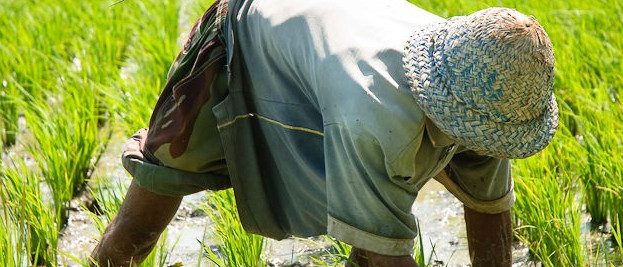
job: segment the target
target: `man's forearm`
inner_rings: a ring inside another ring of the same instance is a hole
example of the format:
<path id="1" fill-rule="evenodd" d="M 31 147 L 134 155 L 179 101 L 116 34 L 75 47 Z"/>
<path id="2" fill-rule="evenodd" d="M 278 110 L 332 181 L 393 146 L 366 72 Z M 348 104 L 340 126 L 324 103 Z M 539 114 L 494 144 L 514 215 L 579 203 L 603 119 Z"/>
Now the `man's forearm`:
<path id="1" fill-rule="evenodd" d="M 512 232 L 511 213 L 508 211 L 496 214 L 487 214 L 478 212 L 465 206 L 464 208 L 470 258 L 472 262 L 472 266 L 512 266 Z"/>
<path id="2" fill-rule="evenodd" d="M 175 214 L 181 202 L 182 198 L 157 195 L 141 188 L 133 182 L 132 182 L 125 199 L 119 212 L 107 228 L 100 242 L 94 250 L 91 256 L 95 262 L 101 266 L 125 266 L 134 265 L 143 261 L 155 245 L 160 235 Z"/>

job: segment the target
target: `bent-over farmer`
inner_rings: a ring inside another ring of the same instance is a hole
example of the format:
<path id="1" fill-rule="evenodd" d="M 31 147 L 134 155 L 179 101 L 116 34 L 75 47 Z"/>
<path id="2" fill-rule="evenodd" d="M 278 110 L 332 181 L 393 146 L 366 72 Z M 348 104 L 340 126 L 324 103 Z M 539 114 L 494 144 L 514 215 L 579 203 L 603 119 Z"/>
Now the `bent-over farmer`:
<path id="1" fill-rule="evenodd" d="M 194 26 L 188 40 L 170 70 L 167 83 L 153 111 L 148 130 L 140 131 L 126 143 L 121 162 L 134 178 L 121 209 L 104 234 L 92 256 L 97 263 L 119 266 L 144 260 L 175 213 L 184 195 L 204 190 L 218 190 L 233 187 L 242 224 L 247 231 L 276 239 L 292 236 L 306 237 L 327 234 L 354 246 L 347 266 L 417 266 L 411 255 L 417 228 L 411 209 L 420 188 L 433 177 L 464 203 L 469 252 L 473 266 L 511 266 L 511 209 L 514 199 L 509 159 L 527 157 L 543 149 L 551 141 L 558 123 L 558 111 L 553 93 L 554 61 L 551 43 L 543 28 L 532 18 L 510 9 L 490 8 L 465 16 L 443 19 L 402 0 L 229 0 L 215 3 Z"/>

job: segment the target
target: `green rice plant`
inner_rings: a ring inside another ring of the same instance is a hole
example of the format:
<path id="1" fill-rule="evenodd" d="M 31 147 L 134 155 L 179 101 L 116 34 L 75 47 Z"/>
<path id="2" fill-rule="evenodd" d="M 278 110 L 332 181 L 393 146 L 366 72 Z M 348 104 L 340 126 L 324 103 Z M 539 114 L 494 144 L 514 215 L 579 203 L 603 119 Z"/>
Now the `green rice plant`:
<path id="1" fill-rule="evenodd" d="M 573 151 L 581 151 L 581 145 L 576 142 L 576 138 L 570 134 L 570 129 L 561 123 L 558 133 L 550 146 L 544 151 L 527 159 L 516 162 L 513 166 L 516 200 L 513 211 L 517 225 L 514 232 L 516 238 L 526 245 L 534 256 L 546 266 L 584 266 L 586 255 L 580 233 L 580 224 L 581 206 L 577 199 L 579 172 L 577 165 L 583 155 Z M 560 112 L 564 115 L 567 110 L 562 107 Z M 561 107 L 565 106 L 563 101 Z"/>
<path id="2" fill-rule="evenodd" d="M 615 118 L 603 116 L 598 122 L 595 122 L 594 126 L 603 128 L 612 127 L 610 131 L 599 131 L 598 134 L 586 134 L 591 137 L 587 143 L 591 143 L 591 148 L 587 150 L 592 154 L 590 158 L 594 158 L 590 168 L 592 172 L 586 175 L 591 175 L 591 178 L 600 182 L 593 188 L 589 188 L 585 187 L 585 194 L 591 194 L 591 190 L 600 194 L 599 204 L 602 209 L 600 216 L 607 218 L 611 225 L 611 229 L 617 229 L 621 227 L 617 224 L 623 220 L 623 212 L 621 208 L 623 205 L 623 166 L 620 160 L 612 160 L 619 158 L 623 150 L 623 142 L 619 137 L 623 132 L 623 121 Z M 616 235 L 621 233 L 613 231 L 616 240 Z M 589 210 L 592 217 L 594 213 Z"/>
<path id="3" fill-rule="evenodd" d="M 584 255 L 580 235 L 580 215 L 579 208 L 573 202 L 573 192 L 562 188 L 543 190 L 535 189 L 535 185 L 555 187 L 559 185 L 555 179 L 537 177 L 523 177 L 516 182 L 516 191 L 518 196 L 515 213 L 522 225 L 515 229 L 515 234 L 517 238 L 529 247 L 531 252 L 546 266 L 584 266 Z"/>
<path id="4" fill-rule="evenodd" d="M 513 211 L 519 225 L 515 230 L 515 236 L 522 242 L 528 246 L 532 254 L 542 262 L 544 266 L 584 266 L 585 256 L 580 237 L 580 210 L 579 203 L 575 202 L 574 179 L 562 168 L 545 169 L 541 166 L 553 166 L 557 156 L 552 153 L 543 153 L 521 162 L 523 163 L 515 168 L 515 190 L 517 199 Z"/>
<path id="5" fill-rule="evenodd" d="M 607 186 L 604 183 L 606 178 L 604 171 L 607 171 L 600 162 L 603 158 L 604 154 L 600 148 L 598 139 L 591 133 L 587 133 L 584 144 L 586 151 L 586 159 L 587 163 L 582 176 L 582 180 L 584 201 L 586 205 L 587 212 L 591 215 L 591 222 L 594 227 L 599 225 L 606 224 L 609 210 L 607 198 L 608 198 Z"/>
<path id="6" fill-rule="evenodd" d="M 9 204 L 5 202 L 6 197 L 5 190 L 6 186 L 4 184 L 6 183 L 5 179 L 8 181 L 5 169 L 4 162 L 0 160 L 0 240 L 0 255 L 5 255 L 0 258 L 0 265 L 9 267 L 20 266 L 24 263 L 28 262 L 28 256 L 24 253 L 27 249 L 27 241 L 21 233 L 24 232 L 23 229 L 27 229 L 24 225 L 16 222 L 11 215 L 9 209 Z"/>
<path id="7" fill-rule="evenodd" d="M 36 5 L 24 3 L 24 1 L 20 4 L 16 3 L 3 5 L 3 11 L 7 13 L 9 23 L 2 30 L 8 34 L 3 36 L 2 54 L 9 55 L 8 59 L 10 72 L 14 78 L 29 94 L 37 95 L 41 84 L 46 85 L 42 88 L 48 88 L 48 85 L 54 85 L 59 70 L 54 68 L 54 62 L 49 59 L 67 62 L 71 62 L 70 43 L 78 34 L 80 27 L 78 23 L 72 23 L 71 17 L 67 15 L 67 9 L 55 1 L 39 1 Z"/>
<path id="8" fill-rule="evenodd" d="M 623 182 L 620 181 L 623 177 L 622 178 L 623 172 L 618 176 L 618 180 L 613 182 L 614 186 L 611 187 L 610 196 L 608 203 L 611 208 L 609 217 L 611 224 L 611 231 L 613 235 L 612 238 L 615 242 L 619 249 L 619 253 L 623 255 L 623 209 L 620 207 L 623 207 Z"/>
<path id="9" fill-rule="evenodd" d="M 73 14 L 78 20 L 90 22 L 84 26 L 82 35 L 74 39 L 72 46 L 76 48 L 73 61 L 79 64 L 79 69 L 86 74 L 86 78 L 93 82 L 107 86 L 111 86 L 120 82 L 121 76 L 120 77 L 121 68 L 127 58 L 128 48 L 132 42 L 133 30 L 131 21 L 135 19 L 135 16 L 140 14 L 138 10 L 132 10 L 115 6 L 110 6 L 109 3 L 103 2 L 96 3 L 81 1 L 72 1 L 71 3 L 80 11 Z"/>
<path id="10" fill-rule="evenodd" d="M 28 262 L 34 265 L 56 266 L 58 255 L 57 251 L 59 227 L 61 223 L 53 208 L 46 200 L 41 190 L 39 179 L 23 161 L 17 161 L 13 166 L 5 168 L 1 175 L 0 201 L 4 212 L 3 221 L 6 227 L 4 231 L 19 231 L 17 232 L 8 232 L 8 236 L 15 249 L 24 249 L 9 255 L 13 257 L 12 261 L 21 266 Z"/>
<path id="11" fill-rule="evenodd" d="M 581 168 L 581 179 L 583 186 L 583 194 L 587 209 L 591 216 L 594 225 L 605 224 L 613 204 L 611 195 L 617 187 L 623 185 L 621 178 L 623 167 L 620 162 L 612 159 L 617 158 L 623 150 L 623 143 L 619 137 L 623 132 L 623 122 L 618 118 L 611 116 L 618 113 L 617 109 L 609 99 L 607 90 L 602 90 L 594 95 L 595 102 L 585 99 L 575 100 L 588 110 L 578 110 L 581 114 L 577 116 L 591 122 L 582 124 L 582 129 L 578 130 L 579 142 L 584 150 L 581 161 L 585 167 Z"/>
<path id="12" fill-rule="evenodd" d="M 614 220 L 612 227 L 613 239 L 614 239 L 619 251 L 618 251 L 622 259 L 623 259 L 623 228 L 622 224 L 623 222 L 620 217 L 617 216 Z"/>
<path id="13" fill-rule="evenodd" d="M 15 144 L 16 140 L 18 116 L 17 104 L 15 99 L 19 96 L 12 80 L 11 74 L 13 66 L 11 62 L 12 55 L 6 47 L 8 43 L 7 37 L 4 34 L 0 36 L 0 148 L 7 147 Z M 0 13 L 0 20 L 4 21 L 0 25 L 0 29 L 4 29 L 9 26 L 4 19 L 8 17 L 4 11 Z"/>
<path id="14" fill-rule="evenodd" d="M 16 103 L 16 99 L 18 96 L 14 87 L 9 85 L 7 81 L 3 79 L 0 88 L 0 148 L 8 147 L 15 144 L 18 130 L 18 122 L 19 116 Z"/>
<path id="15" fill-rule="evenodd" d="M 17 90 L 8 73 L 10 66 L 7 61 L 8 54 L 6 56 L 0 48 L 0 152 L 2 148 L 11 146 L 15 144 L 18 130 L 18 123 L 19 115 L 17 107 L 17 99 L 19 99 L 19 95 Z M 0 43 L 2 40 L 0 37 Z"/>
<path id="16" fill-rule="evenodd" d="M 180 2 L 175 0 L 167 0 L 163 1 L 124 1 L 114 8 L 121 8 L 125 10 L 135 10 L 142 16 L 150 18 L 148 22 L 140 20 L 133 20 L 128 22 L 135 34 L 133 43 L 127 49 L 128 60 L 122 70 L 124 81 L 121 85 L 122 90 L 110 92 L 112 101 L 111 106 L 115 106 L 123 128 L 126 134 L 133 134 L 137 129 L 146 127 L 152 111 L 160 92 L 166 83 L 167 73 L 170 66 L 177 53 L 180 49 L 177 43 L 177 39 L 180 33 L 178 26 Z"/>
<path id="17" fill-rule="evenodd" d="M 514 233 L 515 237 L 527 246 L 533 255 L 546 266 L 583 266 L 586 260 L 584 244 L 581 240 L 580 227 L 581 203 L 578 202 L 578 186 L 582 170 L 579 166 L 585 163 L 582 145 L 577 142 L 577 137 L 572 135 L 569 127 L 563 121 L 551 145 L 544 151 L 527 159 L 513 162 L 513 172 L 515 184 L 516 201 L 513 210 L 516 227 Z M 559 99 L 561 117 L 572 115 L 565 101 Z"/>
<path id="18" fill-rule="evenodd" d="M 10 4 L 8 9 L 9 17 L 19 18 L 15 24 L 7 24 L 7 30 L 13 34 L 8 35 L 6 45 L 0 47 L 4 54 L 10 55 L 10 67 L 18 83 L 34 98 L 43 98 L 47 92 L 58 86 L 57 81 L 65 73 L 77 73 L 94 85 L 105 87 L 119 87 L 120 79 L 120 67 L 126 58 L 125 54 L 133 32 L 127 21 L 135 18 L 139 14 L 125 10 L 109 8 L 108 4 L 79 1 L 63 0 L 65 1 L 40 1 L 35 5 L 26 5 Z M 109 113 L 101 91 L 97 97 L 100 114 L 100 126 L 104 124 Z M 59 62 L 68 65 L 58 69 Z"/>
<path id="19" fill-rule="evenodd" d="M 25 106 L 25 114 L 29 129 L 36 143 L 27 144 L 27 149 L 33 157 L 52 193 L 53 202 L 59 217 L 66 219 L 68 202 L 84 185 L 86 180 L 90 175 L 108 141 L 110 134 L 99 132 L 98 121 L 98 109 L 96 97 L 98 88 L 86 81 L 74 75 L 69 75 L 61 78 L 59 82 L 60 90 L 58 94 L 53 91 L 44 94 L 46 98 L 36 98 L 24 92 L 29 104 Z"/>
<path id="20" fill-rule="evenodd" d="M 430 263 L 433 255 L 434 253 L 434 246 L 432 246 L 433 249 L 427 260 L 425 257 L 424 248 L 422 235 L 420 230 L 419 219 L 417 222 L 418 234 L 417 232 L 418 237 L 417 237 L 414 249 L 414 258 L 419 267 L 429 266 L 428 265 L 427 263 Z"/>
<path id="21" fill-rule="evenodd" d="M 214 227 L 213 232 L 220 243 L 219 252 L 213 252 L 208 244 L 203 246 L 203 251 L 208 254 L 207 259 L 219 267 L 250 266 L 264 266 L 265 262 L 261 257 L 264 244 L 264 237 L 248 233 L 243 229 L 237 211 L 233 191 L 231 190 L 224 190 L 217 192 L 211 193 L 208 201 L 203 203 L 202 209 L 204 209 L 214 223 Z"/>
<path id="22" fill-rule="evenodd" d="M 127 56 L 127 50 L 131 42 L 132 30 L 127 22 L 132 13 L 100 3 L 96 5 L 85 1 L 77 1 L 84 11 L 75 15 L 82 20 L 91 22 L 86 25 L 82 36 L 74 39 L 72 44 L 76 49 L 71 67 L 92 84 L 101 88 L 95 96 L 99 120 L 98 125 L 102 128 L 114 114 L 115 106 L 109 106 L 110 102 L 108 91 L 119 90 L 122 83 L 121 74 L 121 67 Z"/>
<path id="23" fill-rule="evenodd" d="M 4 216 L 0 216 L 0 253 L 5 256 L 0 258 L 0 265 L 10 267 L 14 267 L 21 266 L 28 262 L 28 258 L 24 253 L 27 248 L 21 234 L 23 232 L 24 226 L 17 223 L 5 212 Z"/>

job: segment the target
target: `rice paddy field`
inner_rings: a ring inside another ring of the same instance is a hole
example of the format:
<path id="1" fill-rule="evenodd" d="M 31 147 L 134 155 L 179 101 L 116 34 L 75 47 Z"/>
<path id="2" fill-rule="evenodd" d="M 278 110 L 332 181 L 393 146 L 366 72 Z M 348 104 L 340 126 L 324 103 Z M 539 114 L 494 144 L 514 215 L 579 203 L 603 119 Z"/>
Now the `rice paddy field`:
<path id="1" fill-rule="evenodd" d="M 71 0 L 0 0 L 0 148 L 2 155 L 0 166 L 0 266 L 88 266 L 89 260 L 84 252 L 93 249 L 95 240 L 88 240 L 81 249 L 67 249 L 63 244 L 68 236 L 81 236 L 69 227 L 80 210 L 85 224 L 101 233 L 122 202 L 129 177 L 111 171 L 104 166 L 121 162 L 106 163 L 106 154 L 136 130 L 146 126 L 152 109 L 165 82 L 166 74 L 192 23 L 212 2 L 207 0 L 128 0 L 120 2 L 104 0 L 87 1 Z M 569 266 L 623 266 L 623 105 L 620 98 L 623 91 L 623 2 L 617 0 L 583 1 L 492 0 L 488 1 L 456 0 L 412 0 L 413 3 L 444 17 L 463 15 L 491 6 L 511 7 L 537 18 L 547 31 L 554 45 L 556 61 L 555 91 L 560 110 L 561 124 L 552 144 L 542 152 L 530 158 L 513 162 L 514 186 L 517 200 L 513 209 L 515 243 L 528 251 L 528 261 L 515 265 Z M 197 239 L 196 261 L 176 262 L 169 256 L 177 250 L 163 235 L 158 246 L 142 266 L 167 266 L 196 265 L 219 266 L 264 266 L 269 264 L 266 242 L 262 237 L 245 234 L 238 223 L 231 191 L 204 193 L 192 213 L 204 214 L 212 223 L 202 231 L 214 241 L 210 244 Z M 310 260 L 309 265 L 330 266 L 342 264 L 350 247 L 327 237 L 325 253 Z M 448 259 L 433 260 L 434 249 L 422 249 L 429 237 L 421 234 L 414 254 L 422 266 L 437 266 Z"/>

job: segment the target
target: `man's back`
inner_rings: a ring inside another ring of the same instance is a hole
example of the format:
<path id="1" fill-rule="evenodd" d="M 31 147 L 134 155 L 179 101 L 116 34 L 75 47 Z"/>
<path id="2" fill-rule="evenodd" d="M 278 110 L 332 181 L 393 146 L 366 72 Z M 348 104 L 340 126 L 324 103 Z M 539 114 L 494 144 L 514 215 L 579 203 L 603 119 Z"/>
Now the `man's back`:
<path id="1" fill-rule="evenodd" d="M 315 99 L 313 95 L 322 98 L 322 90 L 336 90 L 345 79 L 358 79 L 361 74 L 368 76 L 375 74 L 370 68 L 386 69 L 390 67 L 397 69 L 389 71 L 402 73 L 401 58 L 405 42 L 418 26 L 443 20 L 438 17 L 402 0 L 381 1 L 373 0 L 356 1 L 352 0 L 340 1 L 313 1 L 293 0 L 287 1 L 265 0 L 246 0 L 238 15 L 236 36 L 244 54 L 248 66 L 269 66 L 273 68 L 249 69 L 253 79 L 261 79 L 276 75 L 283 75 L 292 80 L 293 84 L 307 91 L 312 103 L 319 106 L 322 99 Z M 336 77 L 336 70 L 343 67 L 350 77 Z M 403 77 L 392 77 L 388 79 L 399 80 Z M 361 66 L 367 64 L 373 66 Z"/>
<path id="2" fill-rule="evenodd" d="M 362 187 L 349 183 L 350 179 L 361 181 L 358 177 L 371 177 L 383 180 L 385 191 L 400 190 L 410 182 L 422 183 L 440 171 L 452 154 L 444 148 L 434 148 L 424 135 L 425 117 L 412 96 L 402 66 L 402 52 L 407 39 L 418 26 L 443 20 L 402 0 L 382 1 L 309 1 L 239 0 L 240 11 L 234 15 L 234 38 L 247 73 L 231 73 L 235 79 L 248 78 L 244 90 L 252 107 L 247 113 L 253 113 L 259 122 L 256 145 L 262 147 L 259 157 L 263 162 L 263 182 L 272 198 L 271 205 L 284 228 L 290 233 L 304 236 L 326 233 L 326 213 L 343 215 L 348 206 L 336 207 L 336 203 L 347 203 L 339 199 L 349 190 L 354 194 L 375 194 L 371 192 L 355 192 Z M 403 214 L 396 227 L 387 227 L 387 235 L 399 236 L 413 227 L 403 225 L 412 220 L 412 214 Z M 387 208 L 368 206 L 366 210 L 350 209 L 353 213 L 368 212 L 379 215 L 394 216 Z M 414 167 L 418 151 L 426 151 L 430 154 L 421 153 L 418 165 Z M 371 221 L 363 228 L 377 228 L 376 222 Z M 411 199 L 403 199 L 404 205 L 409 206 Z M 392 178 L 396 176 L 401 186 L 396 185 Z M 387 199 L 370 205 L 394 200 Z"/>

